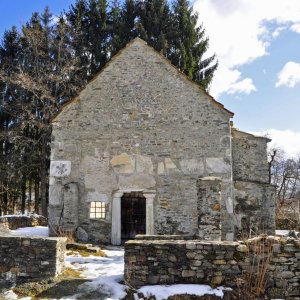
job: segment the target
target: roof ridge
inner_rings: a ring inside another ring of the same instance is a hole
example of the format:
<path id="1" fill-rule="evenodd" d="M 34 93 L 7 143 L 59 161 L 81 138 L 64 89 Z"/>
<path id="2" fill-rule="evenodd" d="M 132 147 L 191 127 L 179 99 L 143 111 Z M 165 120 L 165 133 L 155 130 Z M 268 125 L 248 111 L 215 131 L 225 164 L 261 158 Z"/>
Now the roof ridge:
<path id="1" fill-rule="evenodd" d="M 152 51 L 160 56 L 166 62 L 171 66 L 182 76 L 191 83 L 200 89 L 206 95 L 207 95 L 214 105 L 215 105 L 231 115 L 232 118 L 234 114 L 234 113 L 229 110 L 225 108 L 223 104 L 217 101 L 202 87 L 198 84 L 192 80 L 185 74 L 181 71 L 174 65 L 161 53 L 156 50 L 151 46 L 144 40 L 139 37 L 135 37 L 135 38 L 131 40 L 110 59 L 101 70 L 100 70 L 82 87 L 81 87 L 77 93 L 77 95 L 72 98 L 62 105 L 61 110 L 54 114 L 52 118 L 51 119 L 51 123 L 55 121 L 56 117 L 61 113 L 66 106 L 68 106 L 74 102 L 80 100 L 79 96 L 81 92 L 101 74 L 109 65 L 127 49 L 135 43 L 137 42 L 141 43 L 147 47 L 149 47 Z"/>

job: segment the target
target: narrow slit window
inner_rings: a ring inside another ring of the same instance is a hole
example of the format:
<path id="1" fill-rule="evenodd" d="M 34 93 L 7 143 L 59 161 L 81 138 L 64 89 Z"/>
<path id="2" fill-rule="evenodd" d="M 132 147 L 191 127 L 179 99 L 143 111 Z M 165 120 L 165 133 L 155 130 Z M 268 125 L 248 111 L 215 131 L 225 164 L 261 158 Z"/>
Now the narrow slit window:
<path id="1" fill-rule="evenodd" d="M 98 202 L 91 202 L 90 205 L 90 218 L 93 219 L 105 219 L 106 215 L 106 207 L 105 202 L 100 202 L 96 201 Z"/>

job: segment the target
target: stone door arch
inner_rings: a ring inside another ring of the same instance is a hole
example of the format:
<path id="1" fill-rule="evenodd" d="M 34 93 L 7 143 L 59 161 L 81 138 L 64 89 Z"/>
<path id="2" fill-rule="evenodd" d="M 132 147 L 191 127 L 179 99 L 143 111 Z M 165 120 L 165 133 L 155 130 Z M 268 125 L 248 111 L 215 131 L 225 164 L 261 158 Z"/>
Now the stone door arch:
<path id="1" fill-rule="evenodd" d="M 121 245 L 121 199 L 124 194 L 135 192 L 142 192 L 142 196 L 146 198 L 146 235 L 154 235 L 154 224 L 153 207 L 153 203 L 155 195 L 155 191 L 141 190 L 120 190 L 115 192 L 113 196 L 112 205 L 112 222 L 111 241 L 112 245 Z"/>

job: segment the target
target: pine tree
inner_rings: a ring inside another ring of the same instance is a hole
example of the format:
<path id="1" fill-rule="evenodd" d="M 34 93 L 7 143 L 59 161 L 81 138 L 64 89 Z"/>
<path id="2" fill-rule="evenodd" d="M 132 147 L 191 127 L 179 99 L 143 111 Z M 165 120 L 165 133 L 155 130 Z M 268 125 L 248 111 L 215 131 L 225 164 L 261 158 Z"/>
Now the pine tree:
<path id="1" fill-rule="evenodd" d="M 121 7 L 119 1 L 120 0 L 114 0 L 112 4 L 112 6 L 109 13 L 108 24 L 108 28 L 110 39 L 110 44 L 109 48 L 110 56 L 111 57 L 117 53 L 122 47 L 122 34 L 121 27 L 122 29 L 121 14 Z"/>
<path id="2" fill-rule="evenodd" d="M 1 69 L 4 73 L 4 82 L 8 85 L 3 91 L 6 97 L 3 104 L 3 111 L 9 115 L 9 125 L 7 137 L 2 144 L 6 150 L 7 164 L 17 170 L 17 174 L 11 173 L 9 178 L 18 178 L 13 180 L 15 184 L 11 189 L 14 193 L 14 200 L 19 190 L 21 202 L 20 209 L 24 212 L 27 182 L 34 182 L 36 199 L 35 206 L 38 210 L 40 199 L 43 215 L 47 215 L 48 174 L 50 158 L 51 116 L 58 111 L 61 104 L 66 98 L 74 95 L 79 87 L 77 61 L 75 57 L 70 38 L 70 27 L 61 16 L 56 24 L 52 25 L 51 14 L 47 8 L 42 15 L 35 13 L 23 28 L 19 38 L 19 49 L 15 66 L 12 72 L 7 72 L 4 66 L 6 61 L 9 57 L 7 47 L 1 49 L 1 60 L 4 64 Z M 9 194 L 5 201 L 9 203 Z M 9 43 L 8 37 L 5 44 Z"/>
<path id="3" fill-rule="evenodd" d="M 109 46 L 108 42 L 109 38 L 108 24 L 107 7 L 106 0 L 90 0 L 86 1 L 82 0 L 78 0 L 75 4 L 71 6 L 70 10 L 67 14 L 67 17 L 73 29 L 73 45 L 76 50 L 76 56 L 80 58 L 83 69 L 82 75 L 86 78 L 90 78 L 105 65 L 108 60 L 108 52 Z"/>
<path id="4" fill-rule="evenodd" d="M 140 1 L 138 4 L 138 10 L 139 22 L 138 20 L 139 36 L 145 39 L 153 48 L 165 54 L 166 50 L 168 46 L 168 38 L 169 38 L 171 22 L 170 17 L 170 11 L 167 0 L 148 0 L 144 1 Z"/>
<path id="5" fill-rule="evenodd" d="M 217 63 L 215 61 L 215 56 L 213 56 L 203 60 L 203 56 L 206 52 L 208 48 L 208 39 L 205 35 L 205 32 L 202 26 L 197 26 L 198 16 L 197 14 L 193 14 L 192 10 L 187 0 L 176 0 L 174 4 L 172 20 L 173 24 L 173 35 L 170 40 L 170 46 L 167 52 L 167 56 L 171 61 L 175 65 L 192 80 L 200 84 L 204 89 L 208 89 L 213 76 L 213 74 L 217 67 Z"/>
<path id="6" fill-rule="evenodd" d="M 125 0 L 121 11 L 121 26 L 120 30 L 121 34 L 120 33 L 122 47 L 123 47 L 131 40 L 137 36 L 136 27 L 137 9 L 137 5 L 135 1 L 133 0 Z"/>
<path id="7" fill-rule="evenodd" d="M 107 61 L 137 35 L 143 38 L 153 47 L 165 55 L 168 59 L 191 79 L 200 84 L 203 88 L 208 89 L 217 65 L 214 56 L 203 59 L 208 47 L 208 39 L 203 28 L 197 24 L 198 16 L 192 12 L 187 0 L 174 0 L 172 7 L 167 0 L 126 0 L 120 3 L 116 0 L 108 7 L 106 0 L 77 0 L 64 16 L 60 16 L 57 22 L 53 23 L 52 14 L 47 7 L 42 14 L 34 13 L 19 33 L 15 27 L 5 32 L 0 48 L 0 213 L 13 212 L 16 206 L 24 212 L 26 190 L 34 191 L 36 198 L 35 207 L 37 211 L 41 202 L 43 215 L 47 213 L 47 179 L 49 168 L 51 125 L 51 116 L 60 110 L 62 104 L 77 93 L 78 88 L 83 86 L 98 71 L 102 69 Z"/>

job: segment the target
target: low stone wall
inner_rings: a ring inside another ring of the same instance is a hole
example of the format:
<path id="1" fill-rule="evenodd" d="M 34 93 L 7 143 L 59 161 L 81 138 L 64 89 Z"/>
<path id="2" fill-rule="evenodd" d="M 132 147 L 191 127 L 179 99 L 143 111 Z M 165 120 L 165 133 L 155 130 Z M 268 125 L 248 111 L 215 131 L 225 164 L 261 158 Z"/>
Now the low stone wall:
<path id="1" fill-rule="evenodd" d="M 279 297 L 287 299 L 300 299 L 300 241 L 296 239 L 283 239 L 265 236 L 249 240 L 245 243 L 239 242 L 187 240 L 133 240 L 125 243 L 125 281 L 136 288 L 144 285 L 153 284 L 194 283 L 208 284 L 215 286 L 222 285 L 231 287 L 242 286 L 249 282 L 251 276 L 253 281 L 257 279 L 258 264 L 261 273 L 266 272 L 266 282 L 267 294 L 271 297 Z"/>
<path id="2" fill-rule="evenodd" d="M 49 238 L 17 236 L 0 235 L 0 289 L 11 285 L 16 282 L 29 281 L 37 281 L 57 276 L 62 272 L 64 265 L 64 253 L 65 253 L 67 238 Z"/>
<path id="3" fill-rule="evenodd" d="M 48 224 L 47 220 L 48 219 L 43 216 L 39 215 L 32 214 L 34 215 L 14 215 L 0 216 L 0 224 L 1 224 L 7 227 L 8 229 L 13 230 L 23 227 L 45 226 Z"/>

